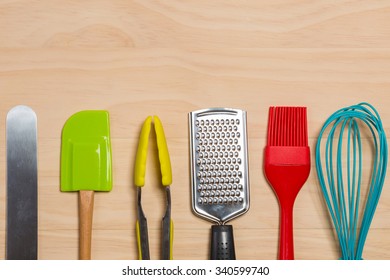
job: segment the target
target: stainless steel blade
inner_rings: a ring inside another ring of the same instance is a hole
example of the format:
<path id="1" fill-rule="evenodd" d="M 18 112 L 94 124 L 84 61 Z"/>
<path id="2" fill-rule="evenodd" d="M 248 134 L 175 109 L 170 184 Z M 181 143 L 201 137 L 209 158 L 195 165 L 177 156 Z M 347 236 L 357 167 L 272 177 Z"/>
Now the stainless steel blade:
<path id="1" fill-rule="evenodd" d="M 37 120 L 36 115 L 32 109 L 26 106 L 16 106 L 10 110 L 7 116 L 6 125 L 7 161 L 7 225 L 6 258 L 10 260 L 14 259 L 25 260 L 32 260 L 37 259 L 37 224 L 38 220 L 37 213 Z"/>

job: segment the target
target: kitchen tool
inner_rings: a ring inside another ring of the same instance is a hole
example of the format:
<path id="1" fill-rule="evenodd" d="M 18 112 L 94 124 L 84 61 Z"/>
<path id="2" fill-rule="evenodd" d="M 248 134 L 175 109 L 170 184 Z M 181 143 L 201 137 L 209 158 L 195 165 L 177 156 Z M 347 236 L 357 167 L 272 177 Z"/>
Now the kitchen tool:
<path id="1" fill-rule="evenodd" d="M 248 165 L 246 119 L 246 112 L 238 109 L 218 108 L 211 108 L 191 112 L 189 113 L 191 173 L 192 208 L 195 214 L 207 220 L 217 223 L 212 228 L 210 259 L 236 259 L 232 226 L 225 223 L 247 212 L 249 208 L 249 188 Z"/>
<path id="2" fill-rule="evenodd" d="M 367 103 L 361 103 L 348 107 L 342 108 L 331 115 L 326 121 L 319 134 L 316 149 L 316 168 L 320 184 L 337 236 L 340 248 L 342 260 L 361 260 L 366 239 L 382 190 L 387 170 L 388 152 L 388 146 L 385 132 L 379 114 L 373 106 Z M 363 145 L 361 137 L 364 131 L 373 137 L 366 137 L 366 141 L 371 145 Z M 367 161 L 371 159 L 372 168 L 363 168 L 363 156 Z M 324 137 L 326 140 L 325 149 L 321 144 Z M 366 188 L 364 178 L 369 178 Z M 322 165 L 325 159 L 325 166 Z M 324 136 L 326 132 L 329 136 Z"/>
<path id="3" fill-rule="evenodd" d="M 37 120 L 36 115 L 32 109 L 26 106 L 19 105 L 13 108 L 8 112 L 6 122 L 7 163 L 7 225 L 6 258 L 9 260 L 36 260 L 38 255 L 37 250 L 38 240 L 37 231 L 38 227 L 37 202 Z"/>
<path id="4" fill-rule="evenodd" d="M 310 170 L 310 149 L 308 146 L 307 121 L 306 107 L 270 107 L 269 112 L 267 145 L 265 149 L 264 160 L 264 172 L 278 199 L 280 207 L 280 227 L 279 250 L 279 259 L 286 260 L 294 259 L 293 222 L 293 206 L 298 193 L 309 176 Z"/>
<path id="5" fill-rule="evenodd" d="M 109 115 L 107 111 L 95 110 L 77 112 L 66 121 L 62 131 L 61 162 L 61 191 L 66 192 L 79 191 L 79 256 L 81 260 L 91 259 L 91 240 L 94 197 L 94 191 L 110 191 L 112 188 L 112 174 L 111 151 L 109 120 Z"/>
<path id="6" fill-rule="evenodd" d="M 142 188 L 145 184 L 146 162 L 149 138 L 153 119 L 150 115 L 144 122 L 140 135 L 136 157 L 134 176 L 134 182 L 137 189 L 137 217 L 136 230 L 139 255 L 139 260 L 149 260 L 150 258 L 148 235 L 147 220 L 143 211 L 141 201 L 141 192 Z M 172 177 L 171 164 L 165 136 L 162 124 L 160 120 L 157 116 L 154 116 L 154 126 L 156 134 L 156 138 L 162 178 L 162 185 L 165 189 L 166 197 L 166 209 L 162 221 L 162 249 L 161 251 L 163 260 L 168 260 L 172 259 L 173 229 L 173 222 L 171 219 L 171 203 L 170 186 L 172 182 Z"/>

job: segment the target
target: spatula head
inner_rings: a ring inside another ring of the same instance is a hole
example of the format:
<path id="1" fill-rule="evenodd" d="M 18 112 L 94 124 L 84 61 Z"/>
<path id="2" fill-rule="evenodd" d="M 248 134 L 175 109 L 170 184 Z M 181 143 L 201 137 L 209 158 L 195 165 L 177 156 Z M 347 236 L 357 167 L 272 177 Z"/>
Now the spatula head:
<path id="1" fill-rule="evenodd" d="M 66 122 L 63 128 L 62 135 L 61 158 L 61 191 L 78 191 L 82 190 L 103 191 L 110 191 L 112 188 L 112 172 L 111 149 L 110 136 L 109 115 L 107 111 L 97 110 L 89 110 L 87 111 L 81 111 L 71 116 Z"/>

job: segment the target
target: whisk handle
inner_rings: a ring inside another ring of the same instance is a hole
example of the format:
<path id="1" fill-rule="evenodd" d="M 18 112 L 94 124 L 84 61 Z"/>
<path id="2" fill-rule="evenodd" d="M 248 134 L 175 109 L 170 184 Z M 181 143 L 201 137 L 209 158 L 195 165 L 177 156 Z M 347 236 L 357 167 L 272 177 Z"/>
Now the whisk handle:
<path id="1" fill-rule="evenodd" d="M 294 260 L 294 252 L 293 229 L 293 205 L 284 205 L 281 208 L 280 232 L 279 245 L 279 260 Z"/>

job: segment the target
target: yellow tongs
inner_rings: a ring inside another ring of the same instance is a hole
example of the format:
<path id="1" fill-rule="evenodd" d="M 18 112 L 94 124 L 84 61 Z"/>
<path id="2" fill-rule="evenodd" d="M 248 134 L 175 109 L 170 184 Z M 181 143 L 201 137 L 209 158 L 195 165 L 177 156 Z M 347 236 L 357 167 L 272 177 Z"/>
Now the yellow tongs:
<path id="1" fill-rule="evenodd" d="M 137 152 L 135 166 L 135 170 L 134 174 L 135 178 L 134 182 L 137 189 L 137 207 L 138 211 L 137 216 L 136 230 L 139 255 L 140 260 L 150 260 L 148 235 L 147 220 L 142 209 L 141 200 L 141 190 L 145 183 L 146 162 L 149 138 L 153 119 L 150 115 L 144 122 L 140 135 Z M 170 159 L 165 136 L 162 124 L 160 120 L 157 116 L 154 116 L 154 125 L 157 142 L 158 153 L 162 178 L 162 186 L 165 187 L 166 195 L 166 210 L 162 220 L 162 250 L 161 252 L 163 261 L 172 259 L 173 226 L 173 223 L 171 219 L 171 203 L 170 186 L 172 182 L 172 173 Z"/>

